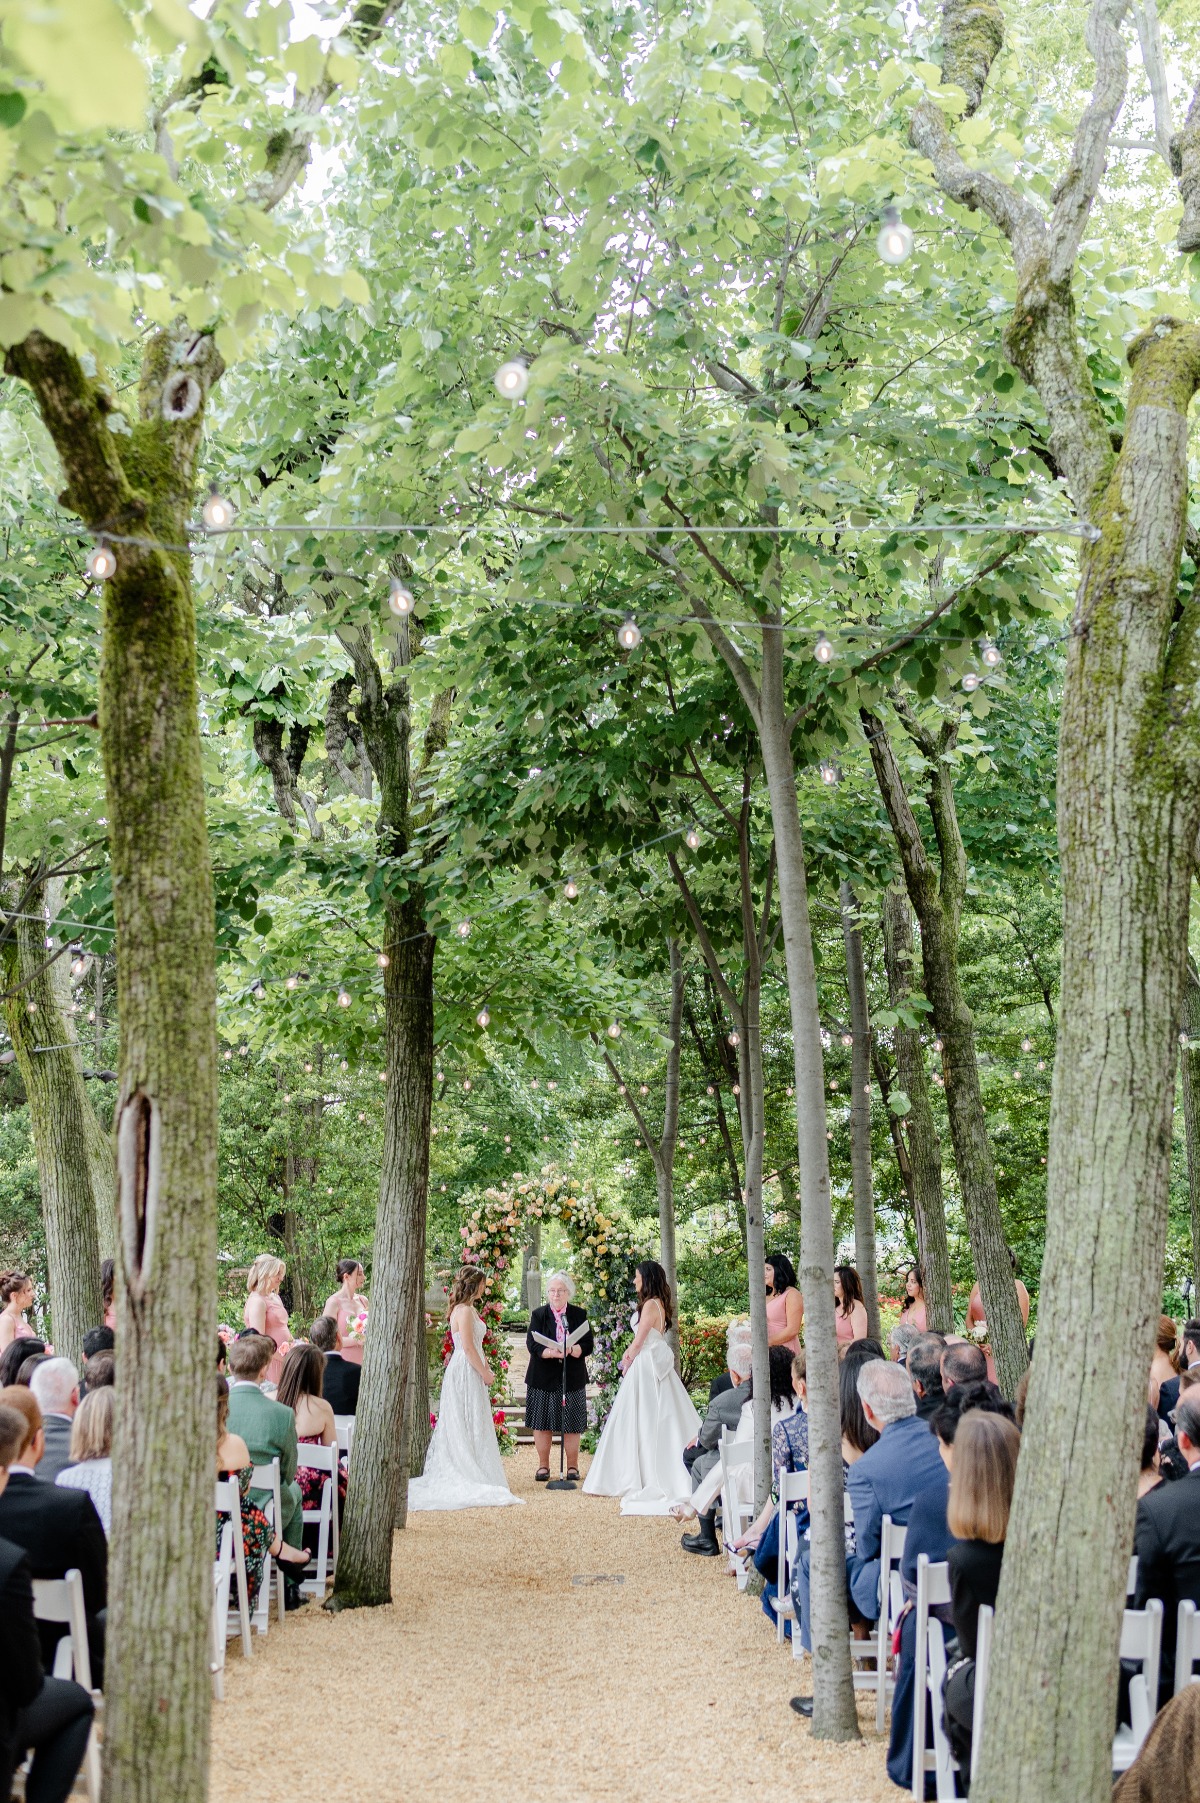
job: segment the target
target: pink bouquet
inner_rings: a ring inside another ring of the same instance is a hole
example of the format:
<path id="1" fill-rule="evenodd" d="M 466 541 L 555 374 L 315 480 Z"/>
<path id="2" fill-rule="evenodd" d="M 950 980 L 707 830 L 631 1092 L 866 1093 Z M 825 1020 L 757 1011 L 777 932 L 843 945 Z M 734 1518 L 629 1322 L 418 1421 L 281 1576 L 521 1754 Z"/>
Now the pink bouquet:
<path id="1" fill-rule="evenodd" d="M 354 1344 L 359 1345 L 364 1343 L 368 1320 L 368 1310 L 365 1303 L 359 1302 L 352 1313 L 348 1314 L 344 1338 Z"/>

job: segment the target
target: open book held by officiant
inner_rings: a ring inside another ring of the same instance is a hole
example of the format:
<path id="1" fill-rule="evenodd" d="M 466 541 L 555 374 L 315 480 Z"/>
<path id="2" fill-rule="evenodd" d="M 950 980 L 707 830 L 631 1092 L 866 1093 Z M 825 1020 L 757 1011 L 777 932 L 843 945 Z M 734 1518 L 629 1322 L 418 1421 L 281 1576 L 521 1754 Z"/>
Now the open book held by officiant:
<path id="1" fill-rule="evenodd" d="M 531 1336 L 535 1341 L 549 1350 L 556 1351 L 561 1347 L 568 1349 L 578 1343 L 592 1328 L 586 1317 L 562 1341 L 533 1330 Z"/>

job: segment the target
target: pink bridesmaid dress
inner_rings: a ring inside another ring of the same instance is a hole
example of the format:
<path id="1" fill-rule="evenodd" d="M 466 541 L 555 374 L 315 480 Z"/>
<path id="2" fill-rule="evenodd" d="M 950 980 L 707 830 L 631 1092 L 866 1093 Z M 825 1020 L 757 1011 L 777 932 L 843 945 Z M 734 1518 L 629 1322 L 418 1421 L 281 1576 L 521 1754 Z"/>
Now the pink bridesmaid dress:
<path id="1" fill-rule="evenodd" d="M 334 1312 L 339 1332 L 343 1342 L 340 1355 L 348 1362 L 361 1366 L 363 1362 L 364 1350 L 364 1343 L 351 1341 L 347 1336 L 347 1323 L 352 1312 L 357 1312 L 357 1305 L 366 1303 L 366 1298 L 362 1296 L 356 1297 L 354 1304 L 348 1305 L 339 1293 Z"/>
<path id="2" fill-rule="evenodd" d="M 787 1306 L 787 1292 L 783 1294 L 771 1296 L 766 1299 L 766 1315 L 769 1340 L 786 1328 Z M 775 1342 L 794 1355 L 800 1351 L 800 1343 L 797 1335 L 781 1342 Z"/>
<path id="3" fill-rule="evenodd" d="M 277 1293 L 264 1298 L 266 1308 L 265 1331 L 279 1347 L 288 1341 L 288 1314 Z M 284 1354 L 278 1350 L 270 1361 L 261 1381 L 277 1385 L 282 1374 Z M 249 1326 L 248 1314 L 250 1297 L 248 1298 L 243 1313 L 244 1325 Z"/>

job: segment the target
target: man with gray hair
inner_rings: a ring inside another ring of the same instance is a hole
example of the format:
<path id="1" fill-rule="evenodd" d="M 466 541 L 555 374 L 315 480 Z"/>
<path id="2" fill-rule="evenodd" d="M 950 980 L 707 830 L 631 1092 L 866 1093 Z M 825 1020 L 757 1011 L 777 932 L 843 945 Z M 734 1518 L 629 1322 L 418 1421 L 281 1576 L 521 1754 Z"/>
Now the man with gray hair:
<path id="1" fill-rule="evenodd" d="M 1161 1598 L 1163 1607 L 1160 1702 L 1169 1698 L 1174 1688 L 1178 1604 L 1187 1599 L 1200 1606 L 1200 1390 L 1194 1386 L 1182 1392 L 1175 1414 L 1176 1442 L 1188 1465 L 1188 1475 L 1175 1481 L 1163 1483 L 1143 1496 L 1137 1505 L 1134 1546 L 1137 1562 L 1135 1608 L 1142 1609 L 1149 1598 Z"/>
<path id="2" fill-rule="evenodd" d="M 32 1375 L 29 1386 L 42 1411 L 45 1447 L 38 1471 L 39 1478 L 53 1484 L 59 1473 L 71 1464 L 70 1445 L 73 1418 L 79 1406 L 79 1373 L 71 1361 L 63 1357 L 53 1357 L 42 1363 Z"/>
<path id="3" fill-rule="evenodd" d="M 731 1340 L 727 1353 L 730 1387 L 711 1399 L 695 1440 L 684 1449 L 683 1460 L 691 1475 L 693 1491 L 698 1488 L 702 1480 L 719 1461 L 719 1442 L 722 1429 L 736 1430 L 742 1409 L 752 1398 L 752 1351 L 748 1337 Z M 683 1535 L 680 1543 L 685 1551 L 702 1556 L 718 1556 L 721 1550 L 715 1531 L 716 1506 L 698 1517 L 698 1532 Z"/>
<path id="4" fill-rule="evenodd" d="M 850 1469 L 847 1486 L 853 1509 L 856 1549 L 846 1562 L 851 1600 L 863 1619 L 869 1622 L 878 1618 L 882 1520 L 887 1514 L 896 1525 L 906 1525 L 917 1493 L 936 1483 L 945 1483 L 945 1472 L 937 1442 L 926 1422 L 918 1417 L 916 1400 L 910 1378 L 899 1365 L 874 1359 L 863 1364 L 857 1379 L 858 1394 L 868 1423 L 881 1435 L 879 1439 Z"/>
<path id="5" fill-rule="evenodd" d="M 912 1345 L 921 1337 L 918 1329 L 913 1323 L 901 1320 L 890 1330 L 889 1345 L 894 1360 L 902 1365 L 906 1364 Z"/>

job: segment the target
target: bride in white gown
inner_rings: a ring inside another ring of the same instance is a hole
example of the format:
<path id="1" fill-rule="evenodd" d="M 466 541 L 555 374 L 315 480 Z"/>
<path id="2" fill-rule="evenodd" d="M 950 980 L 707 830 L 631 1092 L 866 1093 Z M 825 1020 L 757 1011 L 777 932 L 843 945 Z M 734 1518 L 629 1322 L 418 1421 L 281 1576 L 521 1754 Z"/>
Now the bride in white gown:
<path id="1" fill-rule="evenodd" d="M 666 1515 L 673 1504 L 690 1496 L 691 1483 L 681 1455 L 700 1427 L 700 1418 L 676 1370 L 671 1347 L 664 1336 L 671 1323 L 671 1294 L 664 1269 L 654 1261 L 638 1265 L 634 1280 L 640 1304 L 635 1338 L 621 1362 L 624 1375 L 582 1488 L 588 1494 L 620 1497 L 622 1515 Z"/>
<path id="2" fill-rule="evenodd" d="M 423 1476 L 408 1483 L 409 1511 L 455 1510 L 523 1503 L 508 1489 L 493 1423 L 490 1393 L 492 1374 L 481 1354 L 485 1328 L 473 1305 L 484 1288 L 484 1272 L 470 1268 L 459 1271 L 447 1299 L 454 1351 L 444 1373 L 437 1421 L 427 1454 Z"/>

